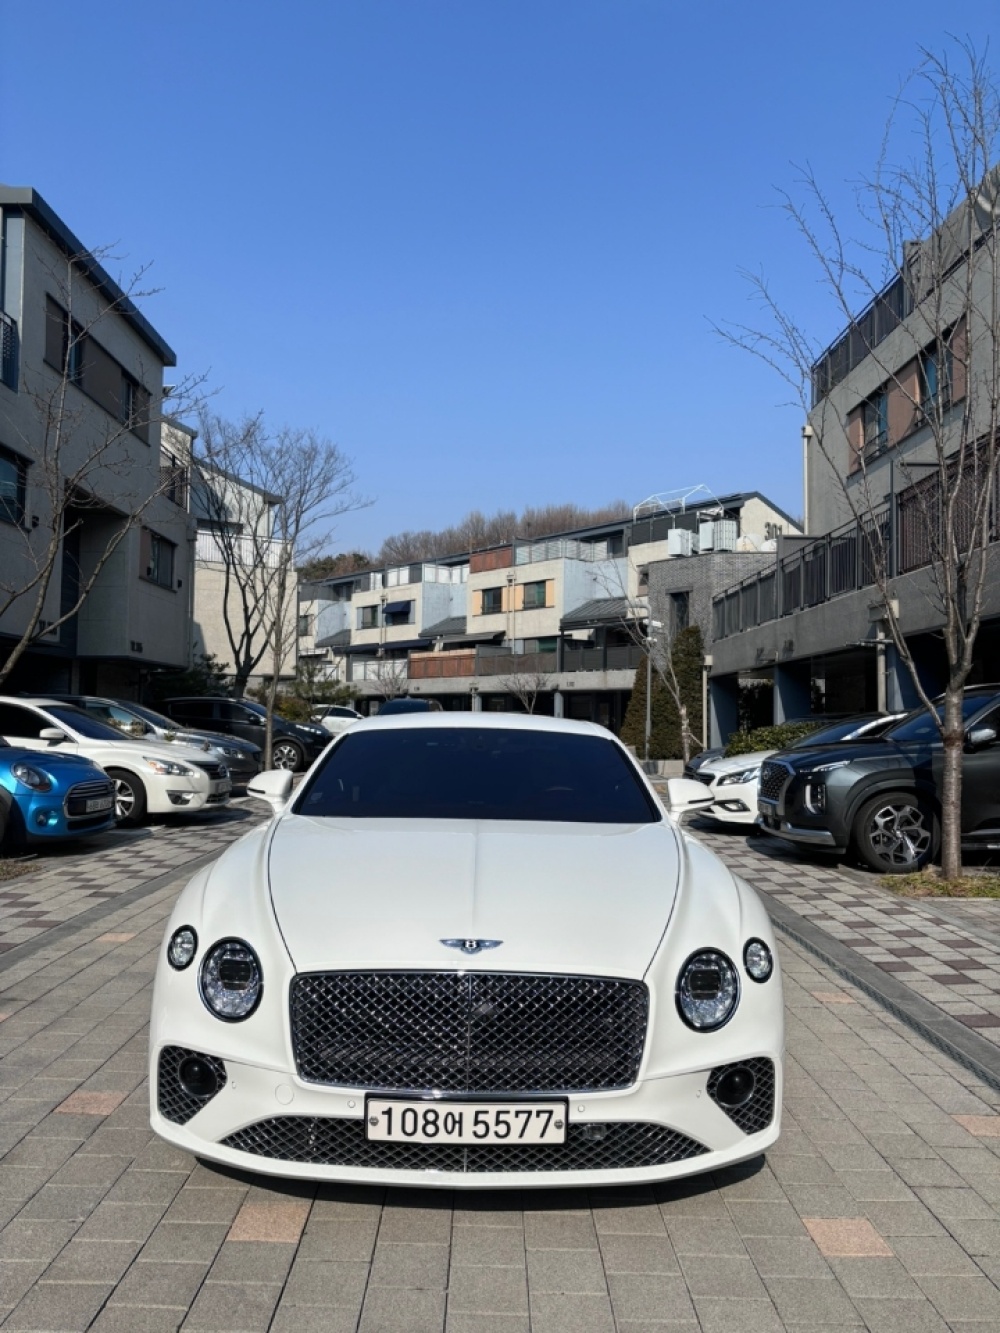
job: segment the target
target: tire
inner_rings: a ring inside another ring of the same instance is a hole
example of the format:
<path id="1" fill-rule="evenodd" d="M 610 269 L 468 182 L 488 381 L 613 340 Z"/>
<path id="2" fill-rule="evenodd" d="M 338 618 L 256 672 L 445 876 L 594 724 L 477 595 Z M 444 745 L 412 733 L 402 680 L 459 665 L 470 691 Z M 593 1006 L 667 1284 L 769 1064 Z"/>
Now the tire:
<path id="1" fill-rule="evenodd" d="M 285 738 L 279 738 L 272 743 L 272 768 L 297 772 L 305 766 L 305 757 L 301 746 L 296 741 Z"/>
<path id="2" fill-rule="evenodd" d="M 852 835 L 855 848 L 862 861 L 871 869 L 879 873 L 902 874 L 919 870 L 936 856 L 939 844 L 939 822 L 933 806 L 914 792 L 891 791 L 872 798 L 863 805 L 855 818 Z"/>
<path id="3" fill-rule="evenodd" d="M 8 856 L 21 855 L 27 848 L 26 829 L 22 812 L 13 799 L 7 808 L 0 807 L 0 849 Z"/>
<path id="4" fill-rule="evenodd" d="M 107 772 L 114 785 L 115 793 L 115 809 L 118 824 L 124 826 L 135 826 L 141 823 L 145 817 L 147 802 L 145 787 L 139 778 L 127 770 L 112 768 L 107 768 Z"/>

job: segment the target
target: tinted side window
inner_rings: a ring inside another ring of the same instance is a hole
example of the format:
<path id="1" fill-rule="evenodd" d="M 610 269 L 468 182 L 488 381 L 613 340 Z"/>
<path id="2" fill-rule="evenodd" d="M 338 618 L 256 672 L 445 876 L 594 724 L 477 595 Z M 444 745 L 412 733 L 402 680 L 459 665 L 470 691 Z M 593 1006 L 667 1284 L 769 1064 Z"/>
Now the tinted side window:
<path id="1" fill-rule="evenodd" d="M 171 716 L 182 721 L 192 723 L 209 723 L 214 715 L 214 705 L 211 701 L 201 700 L 186 700 L 167 704 Z"/>
<path id="2" fill-rule="evenodd" d="M 30 710 L 16 705 L 2 704 L 0 708 L 0 734 L 28 739 L 38 739 L 42 730 L 53 725 L 48 720 Z"/>
<path id="3" fill-rule="evenodd" d="M 258 716 L 237 703 L 220 702 L 218 706 L 220 719 L 227 722 L 253 725 L 259 721 Z"/>

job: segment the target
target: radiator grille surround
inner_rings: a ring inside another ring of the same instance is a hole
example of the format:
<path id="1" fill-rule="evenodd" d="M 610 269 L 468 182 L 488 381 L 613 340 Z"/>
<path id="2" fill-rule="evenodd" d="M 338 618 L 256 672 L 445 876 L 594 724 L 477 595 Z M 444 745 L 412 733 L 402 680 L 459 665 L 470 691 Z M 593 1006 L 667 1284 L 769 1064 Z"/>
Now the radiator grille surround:
<path id="1" fill-rule="evenodd" d="M 778 800 L 786 783 L 791 775 L 792 771 L 785 763 L 777 761 L 765 761 L 761 766 L 759 781 L 759 794 L 762 799 L 770 801 Z"/>
<path id="2" fill-rule="evenodd" d="M 572 1092 L 624 1089 L 636 1082 L 643 1053 L 648 1014 L 648 990 L 642 982 L 614 978 L 484 972 L 367 972 L 306 973 L 294 978 L 289 996 L 292 1040 L 298 1075 L 308 1082 L 383 1091 L 433 1091 L 463 1093 Z"/>

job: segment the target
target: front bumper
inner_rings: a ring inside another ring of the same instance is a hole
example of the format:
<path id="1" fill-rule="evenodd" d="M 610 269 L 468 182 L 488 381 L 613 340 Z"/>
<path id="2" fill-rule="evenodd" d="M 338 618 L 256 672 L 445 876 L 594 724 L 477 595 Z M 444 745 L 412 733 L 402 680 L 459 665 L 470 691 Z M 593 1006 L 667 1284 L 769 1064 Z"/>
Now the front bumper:
<path id="1" fill-rule="evenodd" d="M 804 846 L 810 846 L 823 850 L 841 853 L 847 851 L 847 842 L 838 838 L 833 832 L 826 828 L 795 825 L 781 813 L 780 807 L 776 803 L 760 800 L 758 804 L 757 824 L 765 832 L 779 838 Z"/>
<path id="2" fill-rule="evenodd" d="M 246 1063 L 209 1059 L 218 1072 L 219 1090 L 202 1102 L 179 1093 L 176 1073 L 182 1055 L 206 1056 L 163 1044 L 151 1053 L 151 1126 L 158 1135 L 197 1156 L 229 1166 L 270 1175 L 368 1184 L 473 1189 L 646 1183 L 709 1171 L 754 1157 L 776 1142 L 780 1131 L 782 1072 L 781 1051 L 758 1051 L 737 1063 L 755 1072 L 755 1093 L 743 1107 L 726 1110 L 718 1101 L 719 1072 L 730 1064 L 643 1080 L 627 1090 L 569 1096 L 566 1149 L 499 1146 L 465 1152 L 453 1145 L 371 1143 L 364 1137 L 365 1091 L 312 1085 L 287 1072 Z M 528 1103 L 533 1099 L 520 1094 L 491 1100 Z M 436 1105 L 463 1098 L 435 1098 Z"/>

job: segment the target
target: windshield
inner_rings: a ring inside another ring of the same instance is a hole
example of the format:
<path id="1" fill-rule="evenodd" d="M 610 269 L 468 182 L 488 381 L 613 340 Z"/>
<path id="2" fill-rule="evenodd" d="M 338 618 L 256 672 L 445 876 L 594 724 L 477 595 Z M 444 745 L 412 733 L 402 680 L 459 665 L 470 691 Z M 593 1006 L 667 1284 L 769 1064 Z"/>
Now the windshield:
<path id="1" fill-rule="evenodd" d="M 895 741 L 934 741 L 940 739 L 940 732 L 932 714 L 925 709 L 906 718 L 886 733 L 886 738 Z M 962 701 L 962 715 L 963 725 L 967 724 L 969 719 L 987 707 L 994 700 L 989 696 L 979 695 L 965 696 Z M 943 704 L 934 709 L 939 719 L 943 715 Z"/>
<path id="2" fill-rule="evenodd" d="M 817 745 L 835 743 L 848 738 L 856 739 L 872 732 L 887 724 L 887 718 L 874 718 L 863 720 L 856 717 L 819 728 L 795 740 L 787 749 L 807 749 Z"/>
<path id="3" fill-rule="evenodd" d="M 144 706 L 132 703 L 123 706 L 130 712 L 153 726 L 172 731 L 178 730 L 177 722 Z"/>
<path id="4" fill-rule="evenodd" d="M 242 699 L 237 701 L 241 706 L 262 717 L 266 717 L 266 710 L 262 705 L 250 700 Z"/>
<path id="5" fill-rule="evenodd" d="M 54 719 L 81 735 L 89 739 L 106 740 L 120 742 L 131 739 L 120 730 L 112 727 L 90 716 L 82 710 L 69 706 L 50 704 L 45 706 L 48 714 Z"/>
<path id="6" fill-rule="evenodd" d="M 635 770 L 616 744 L 596 737 L 538 731 L 445 727 L 373 730 L 362 735 L 349 730 L 328 754 L 293 806 L 299 815 L 359 818 L 467 819 L 639 824 L 658 822 L 662 817 Z"/>

